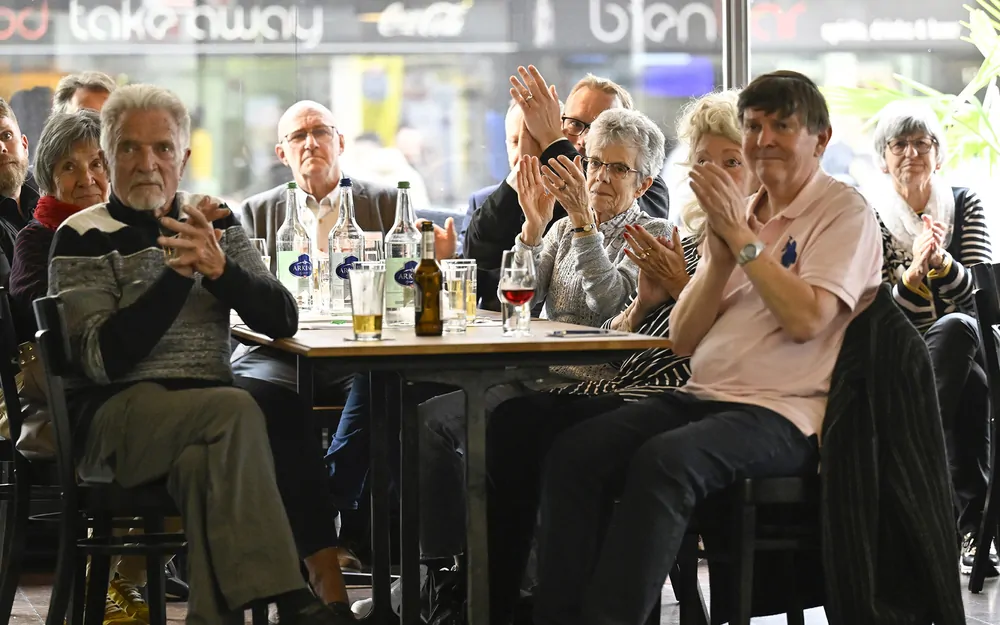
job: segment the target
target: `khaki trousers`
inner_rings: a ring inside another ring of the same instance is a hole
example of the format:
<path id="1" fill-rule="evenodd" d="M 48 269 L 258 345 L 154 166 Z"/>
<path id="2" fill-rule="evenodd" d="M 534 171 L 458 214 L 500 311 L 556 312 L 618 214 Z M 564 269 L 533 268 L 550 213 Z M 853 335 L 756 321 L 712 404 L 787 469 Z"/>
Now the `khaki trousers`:
<path id="1" fill-rule="evenodd" d="M 166 478 L 168 490 L 180 509 L 187 539 L 190 585 L 187 625 L 209 625 L 243 622 L 242 609 L 250 602 L 305 588 L 291 531 L 277 487 L 264 418 L 255 400 L 244 390 L 228 387 L 172 391 L 149 382 L 136 384 L 111 398 L 97 411 L 88 434 L 80 468 L 81 476 L 111 472 L 115 480 L 125 487 L 134 487 Z"/>

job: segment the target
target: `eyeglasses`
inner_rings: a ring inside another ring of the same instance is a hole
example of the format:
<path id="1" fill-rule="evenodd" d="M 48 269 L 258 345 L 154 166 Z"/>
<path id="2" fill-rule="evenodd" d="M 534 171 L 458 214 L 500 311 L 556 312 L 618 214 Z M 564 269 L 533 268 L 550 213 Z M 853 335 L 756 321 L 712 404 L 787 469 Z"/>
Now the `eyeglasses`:
<path id="1" fill-rule="evenodd" d="M 319 126 L 314 128 L 297 130 L 285 135 L 284 139 L 290 144 L 298 146 L 304 143 L 311 134 L 313 138 L 317 143 L 327 143 L 331 142 L 338 132 L 334 126 Z"/>
<path id="2" fill-rule="evenodd" d="M 562 122 L 562 131 L 567 135 L 577 137 L 575 136 L 580 136 L 590 130 L 591 124 L 582 121 L 571 117 L 564 116 L 561 118 Z"/>
<path id="3" fill-rule="evenodd" d="M 633 169 L 623 163 L 605 163 L 595 158 L 585 157 L 581 160 L 588 166 L 588 172 L 593 171 L 597 175 L 602 168 L 606 167 L 613 178 L 620 180 L 624 179 L 628 174 L 633 173 L 639 174 L 638 170 Z"/>
<path id="4" fill-rule="evenodd" d="M 887 144 L 892 154 L 899 156 L 907 152 L 908 148 L 912 146 L 918 155 L 926 155 L 931 149 L 937 145 L 937 141 L 933 139 L 923 138 L 914 140 L 898 139 L 891 141 Z"/>

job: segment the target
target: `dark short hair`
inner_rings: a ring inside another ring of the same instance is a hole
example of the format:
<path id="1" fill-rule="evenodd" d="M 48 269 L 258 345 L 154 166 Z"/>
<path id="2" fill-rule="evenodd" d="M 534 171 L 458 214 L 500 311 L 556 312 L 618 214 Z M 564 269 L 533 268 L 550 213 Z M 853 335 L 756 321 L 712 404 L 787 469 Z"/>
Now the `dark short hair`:
<path id="1" fill-rule="evenodd" d="M 740 94 L 738 104 L 738 116 L 742 125 L 746 109 L 762 110 L 766 114 L 777 114 L 782 118 L 798 115 L 800 122 L 804 124 L 812 135 L 831 128 L 829 111 L 826 101 L 816 84 L 803 74 L 788 70 L 780 70 L 756 77 Z"/>

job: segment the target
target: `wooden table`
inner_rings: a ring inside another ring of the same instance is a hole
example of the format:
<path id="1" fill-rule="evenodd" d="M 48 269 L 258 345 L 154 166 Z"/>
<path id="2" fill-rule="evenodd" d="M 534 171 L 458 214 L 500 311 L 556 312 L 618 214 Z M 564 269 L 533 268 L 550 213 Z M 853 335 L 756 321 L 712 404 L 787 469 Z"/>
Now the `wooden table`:
<path id="1" fill-rule="evenodd" d="M 465 334 L 416 338 L 412 328 L 386 330 L 380 342 L 354 342 L 350 325 L 306 323 L 293 338 L 273 340 L 236 323 L 232 334 L 244 342 L 268 346 L 296 355 L 298 391 L 311 407 L 313 364 L 322 360 L 325 368 L 333 365 L 345 373 L 369 371 L 371 376 L 371 458 L 373 593 L 375 611 L 369 619 L 377 623 L 390 623 L 389 573 L 390 557 L 388 438 L 395 435 L 387 426 L 389 405 L 383 391 L 389 383 L 400 384 L 400 398 L 407 382 L 436 382 L 454 385 L 465 391 L 467 414 L 466 446 L 468 622 L 477 625 L 489 624 L 489 608 L 485 454 L 486 442 L 486 390 L 511 381 L 541 377 L 553 365 L 592 365 L 623 359 L 642 349 L 671 347 L 669 340 L 634 334 L 585 335 L 563 338 L 548 336 L 552 331 L 593 329 L 541 320 L 531 320 L 531 337 L 504 337 L 500 325 L 472 325 Z M 403 591 L 402 622 L 406 625 L 419 624 L 419 466 L 415 406 L 401 405 L 401 539 Z M 479 312 L 485 324 L 496 324 L 496 313 Z"/>

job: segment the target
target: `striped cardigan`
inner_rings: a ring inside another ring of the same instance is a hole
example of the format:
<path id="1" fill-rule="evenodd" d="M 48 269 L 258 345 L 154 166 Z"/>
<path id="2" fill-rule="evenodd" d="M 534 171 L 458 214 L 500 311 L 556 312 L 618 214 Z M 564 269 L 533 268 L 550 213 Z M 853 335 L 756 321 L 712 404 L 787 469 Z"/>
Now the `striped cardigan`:
<path id="1" fill-rule="evenodd" d="M 984 212 L 979 198 L 967 188 L 953 188 L 955 199 L 954 230 L 943 270 L 930 272 L 918 289 L 912 289 L 903 283 L 902 274 L 912 262 L 912 252 L 900 243 L 881 222 L 884 260 L 883 265 L 883 280 L 892 286 L 893 297 L 913 324 L 923 333 L 940 318 L 949 313 L 960 312 L 974 315 L 972 274 L 967 268 L 974 264 L 992 262 L 992 249 Z"/>
<path id="2" fill-rule="evenodd" d="M 229 385 L 234 380 L 230 364 L 230 310 L 235 310 L 249 327 L 274 338 L 291 336 L 297 331 L 298 311 L 293 297 L 268 271 L 237 220 L 231 215 L 212 223 L 223 235 L 219 243 L 227 258 L 223 275 L 212 281 L 196 273 L 191 279 L 169 268 L 156 238 L 162 233 L 158 221 L 151 212 L 132 210 L 113 196 L 107 204 L 97 205 L 70 216 L 55 232 L 49 268 L 49 294 L 60 297 L 78 376 L 66 381 L 78 452 L 95 412 L 109 398 L 133 384 L 145 381 L 176 389 Z M 179 216 L 177 197 L 168 215 Z"/>
<path id="3" fill-rule="evenodd" d="M 825 608 L 830 625 L 906 625 L 931 622 L 941 625 L 965 624 L 958 566 L 959 554 L 947 458 L 931 363 L 926 345 L 883 284 L 874 302 L 849 325 L 833 372 L 820 449 L 822 494 L 821 498 L 822 554 L 826 591 Z"/>
<path id="4" fill-rule="evenodd" d="M 669 388 L 677 388 L 683 386 L 691 376 L 689 358 L 677 356 L 669 349 L 648 349 L 632 355 L 622 363 L 617 374 L 609 379 L 587 381 L 549 391 L 557 394 L 598 395 L 617 393 L 627 401 L 637 401 L 660 393 Z M 646 335 L 665 337 L 669 335 L 669 320 L 675 301 L 670 300 L 648 315 L 635 332 Z M 699 261 L 698 242 L 692 237 L 687 237 L 682 242 L 687 274 L 693 275 Z M 609 319 L 602 326 L 608 328 L 614 319 Z M 633 292 L 629 304 L 636 297 Z"/>

